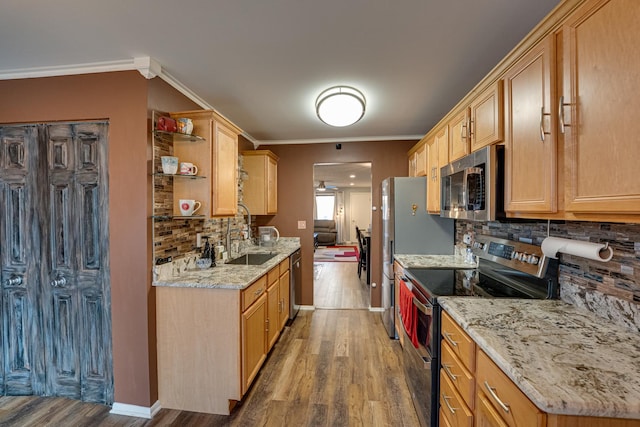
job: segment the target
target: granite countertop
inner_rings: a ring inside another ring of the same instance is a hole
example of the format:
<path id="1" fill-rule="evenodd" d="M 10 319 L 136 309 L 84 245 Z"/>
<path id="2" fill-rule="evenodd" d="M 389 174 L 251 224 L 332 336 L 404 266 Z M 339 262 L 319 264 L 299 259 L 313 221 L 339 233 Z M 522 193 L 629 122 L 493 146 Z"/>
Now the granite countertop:
<path id="1" fill-rule="evenodd" d="M 434 269 L 443 268 L 466 269 L 473 269 L 477 267 L 477 263 L 473 263 L 471 264 L 464 261 L 464 257 L 459 255 L 428 255 L 406 254 L 395 254 L 394 259 L 399 262 L 402 267 L 407 268 L 429 268 Z"/>
<path id="2" fill-rule="evenodd" d="M 281 238 L 274 247 L 267 247 L 251 246 L 245 249 L 242 253 L 277 253 L 274 257 L 260 265 L 243 265 L 223 264 L 217 260 L 217 266 L 202 270 L 196 268 L 188 263 L 180 263 L 176 262 L 162 265 L 154 268 L 154 279 L 153 286 L 162 287 L 214 288 L 225 289 L 243 289 L 247 287 L 301 247 L 299 238 Z"/>
<path id="3" fill-rule="evenodd" d="M 613 324 L 586 310 L 578 308 L 559 300 L 478 299 L 471 297 L 441 297 L 438 302 L 463 328 L 478 345 L 511 379 L 539 409 L 551 414 L 556 414 L 640 419 L 640 334 Z"/>

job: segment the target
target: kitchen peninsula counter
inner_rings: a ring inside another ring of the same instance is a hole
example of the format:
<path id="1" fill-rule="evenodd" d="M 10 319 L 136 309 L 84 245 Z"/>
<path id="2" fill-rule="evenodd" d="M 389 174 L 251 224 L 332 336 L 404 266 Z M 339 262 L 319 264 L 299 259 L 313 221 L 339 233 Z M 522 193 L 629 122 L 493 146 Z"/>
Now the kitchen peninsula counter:
<path id="1" fill-rule="evenodd" d="M 217 260 L 217 266 L 201 270 L 193 265 L 185 269 L 182 265 L 164 265 L 154 268 L 154 286 L 163 287 L 203 288 L 216 289 L 244 289 L 256 280 L 261 277 L 300 248 L 299 238 L 281 238 L 274 247 L 251 246 L 242 253 L 277 253 L 274 257 L 262 264 L 256 265 L 223 264 Z"/>
<path id="2" fill-rule="evenodd" d="M 538 408 L 550 414 L 640 419 L 640 336 L 637 332 L 620 327 L 588 311 L 557 300 L 480 299 L 471 297 L 441 297 L 438 302 L 478 345 L 505 373 Z"/>
<path id="3" fill-rule="evenodd" d="M 431 255 L 409 254 L 395 254 L 394 259 L 404 268 L 424 268 L 437 269 L 441 268 L 458 269 L 474 269 L 477 267 L 477 263 L 466 263 L 463 256 L 455 255 Z"/>

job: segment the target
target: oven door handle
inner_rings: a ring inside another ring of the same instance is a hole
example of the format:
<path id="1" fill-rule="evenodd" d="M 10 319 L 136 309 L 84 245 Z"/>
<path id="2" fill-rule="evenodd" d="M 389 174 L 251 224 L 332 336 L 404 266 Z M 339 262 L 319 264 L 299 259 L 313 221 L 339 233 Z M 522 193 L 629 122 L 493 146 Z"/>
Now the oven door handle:
<path id="1" fill-rule="evenodd" d="M 433 308 L 432 307 L 428 307 L 422 303 L 415 297 L 413 297 L 412 300 L 413 304 L 417 307 L 417 309 L 426 315 L 431 316 L 432 316 L 433 312 Z"/>

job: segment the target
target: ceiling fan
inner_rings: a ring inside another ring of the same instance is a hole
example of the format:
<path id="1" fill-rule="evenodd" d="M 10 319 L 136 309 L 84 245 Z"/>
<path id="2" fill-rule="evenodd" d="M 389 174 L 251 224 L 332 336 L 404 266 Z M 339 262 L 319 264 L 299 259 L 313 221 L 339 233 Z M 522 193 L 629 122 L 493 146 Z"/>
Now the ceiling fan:
<path id="1" fill-rule="evenodd" d="M 327 190 L 332 190 L 337 188 L 336 186 L 330 185 L 326 185 L 324 180 L 320 180 L 322 181 L 319 181 L 319 185 L 316 187 L 317 191 L 319 191 L 323 192 Z"/>

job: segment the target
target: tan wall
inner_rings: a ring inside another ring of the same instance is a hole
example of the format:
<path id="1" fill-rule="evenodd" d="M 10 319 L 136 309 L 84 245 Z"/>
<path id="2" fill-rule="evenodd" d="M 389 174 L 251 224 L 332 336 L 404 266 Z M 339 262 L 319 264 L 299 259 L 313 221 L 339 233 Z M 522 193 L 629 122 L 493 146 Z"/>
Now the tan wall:
<path id="1" fill-rule="evenodd" d="M 152 404 L 149 358 L 156 357 L 149 352 L 149 332 L 147 302 L 150 285 L 150 272 L 147 245 L 151 238 L 148 234 L 146 149 L 147 81 L 136 71 L 86 75 L 5 81 L 0 81 L 0 123 L 109 119 L 109 204 L 110 258 L 114 385 L 116 402 L 145 406 Z"/>
<path id="2" fill-rule="evenodd" d="M 269 149 L 279 156 L 278 171 L 278 214 L 270 218 L 266 222 L 277 227 L 282 236 L 300 237 L 302 249 L 302 304 L 313 305 L 313 163 L 350 162 L 372 162 L 372 204 L 378 209 L 372 212 L 372 257 L 371 281 L 376 283 L 377 287 L 372 289 L 371 298 L 371 307 L 381 307 L 380 285 L 382 252 L 381 247 L 381 219 L 380 215 L 381 195 L 380 185 L 383 179 L 390 176 L 408 176 L 407 152 L 417 141 L 385 141 L 383 142 L 355 142 L 343 143 L 341 150 L 337 150 L 335 144 L 265 145 L 258 149 Z M 298 220 L 305 220 L 307 225 L 306 230 L 297 230 Z"/>

